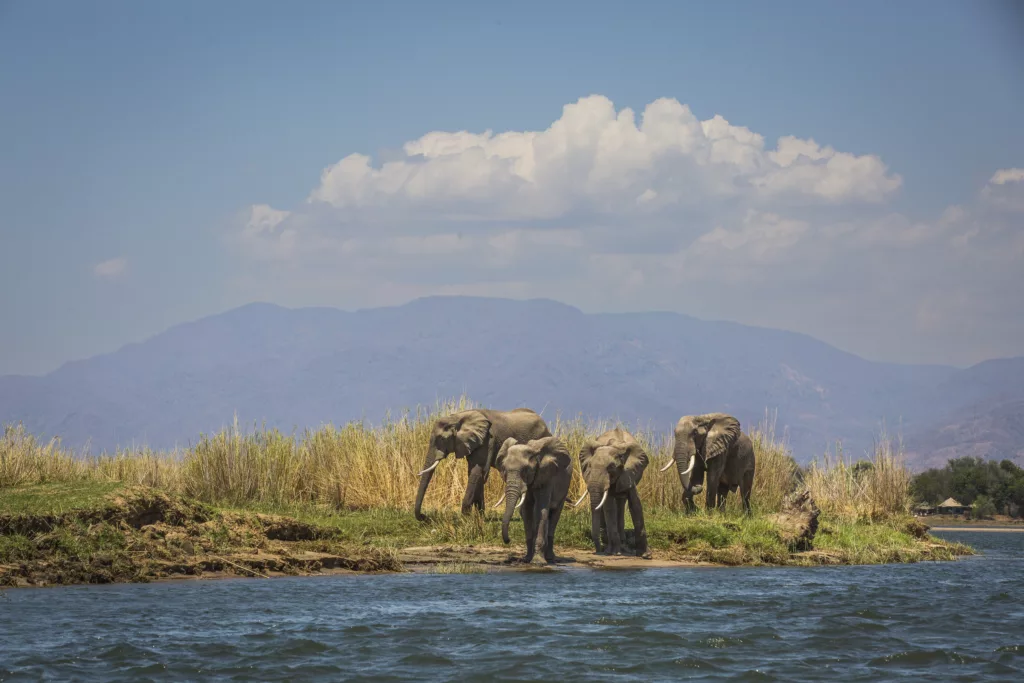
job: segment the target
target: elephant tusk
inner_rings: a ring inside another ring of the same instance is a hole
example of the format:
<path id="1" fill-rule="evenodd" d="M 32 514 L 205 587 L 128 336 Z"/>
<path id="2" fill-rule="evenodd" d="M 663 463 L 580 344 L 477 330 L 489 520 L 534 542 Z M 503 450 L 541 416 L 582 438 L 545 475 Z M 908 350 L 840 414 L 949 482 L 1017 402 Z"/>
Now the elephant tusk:
<path id="1" fill-rule="evenodd" d="M 497 508 L 502 502 L 505 498 L 506 494 L 504 492 L 501 497 L 492 507 L 493 508 Z"/>
<path id="2" fill-rule="evenodd" d="M 667 470 L 674 463 L 674 459 L 670 458 L 669 460 L 664 467 L 662 467 L 659 471 L 663 472 Z"/>
<path id="3" fill-rule="evenodd" d="M 579 506 L 582 502 L 584 498 L 588 495 L 589 491 L 587 491 L 571 506 L 575 507 Z"/>
<path id="4" fill-rule="evenodd" d="M 516 505 L 514 509 L 518 509 L 523 503 L 525 501 L 526 493 L 524 492 L 521 496 L 519 501 Z"/>
<path id="5" fill-rule="evenodd" d="M 419 472 L 417 476 L 422 476 L 422 475 L 430 472 L 436 468 L 440 464 L 440 460 L 436 460 L 433 465 Z"/>
<path id="6" fill-rule="evenodd" d="M 696 455 L 692 455 L 689 464 L 686 470 L 681 474 L 685 475 L 690 473 L 695 465 Z"/>
<path id="7" fill-rule="evenodd" d="M 601 508 L 605 502 L 608 494 L 608 490 L 606 489 L 599 503 L 594 509 L 595 511 L 601 509 Z"/>

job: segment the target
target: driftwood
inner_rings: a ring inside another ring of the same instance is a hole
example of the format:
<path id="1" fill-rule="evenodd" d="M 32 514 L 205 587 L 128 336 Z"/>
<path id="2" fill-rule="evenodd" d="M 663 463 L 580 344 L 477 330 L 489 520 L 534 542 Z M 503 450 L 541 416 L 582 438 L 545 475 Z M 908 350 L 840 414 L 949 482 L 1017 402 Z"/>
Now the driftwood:
<path id="1" fill-rule="evenodd" d="M 818 528 L 819 509 L 811 497 L 807 488 L 788 495 L 784 500 L 781 511 L 771 516 L 778 527 L 781 538 L 788 546 L 791 552 L 801 552 L 811 550 L 813 546 L 813 540 Z"/>

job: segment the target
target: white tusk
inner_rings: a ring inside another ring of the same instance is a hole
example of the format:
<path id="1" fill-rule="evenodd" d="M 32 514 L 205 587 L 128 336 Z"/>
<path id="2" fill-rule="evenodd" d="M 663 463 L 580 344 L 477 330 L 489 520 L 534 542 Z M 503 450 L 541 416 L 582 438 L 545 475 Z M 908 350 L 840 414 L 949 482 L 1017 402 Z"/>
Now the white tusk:
<path id="1" fill-rule="evenodd" d="M 606 488 L 599 504 L 594 508 L 595 511 L 598 510 L 602 507 L 606 500 L 608 492 Z"/>
<path id="2" fill-rule="evenodd" d="M 526 493 L 524 492 L 521 496 L 519 501 L 515 507 L 514 509 L 518 509 L 523 503 L 525 501 Z"/>
<path id="3" fill-rule="evenodd" d="M 674 459 L 670 458 L 666 465 L 659 470 L 660 471 L 662 472 L 666 470 L 674 463 Z"/>
<path id="4" fill-rule="evenodd" d="M 417 476 L 420 476 L 429 472 L 435 469 L 439 464 L 441 460 L 436 460 L 433 465 L 419 472 Z"/>
<path id="5" fill-rule="evenodd" d="M 684 475 L 689 474 L 692 470 L 695 464 L 696 456 L 692 455 L 687 469 L 682 473 Z"/>
<path id="6" fill-rule="evenodd" d="M 502 502 L 505 498 L 506 493 L 503 493 L 501 497 L 492 507 L 493 508 L 497 508 Z"/>
<path id="7" fill-rule="evenodd" d="M 589 492 L 585 491 L 583 495 L 573 504 L 573 507 L 576 507 L 580 505 L 585 497 L 587 497 L 587 496 Z"/>

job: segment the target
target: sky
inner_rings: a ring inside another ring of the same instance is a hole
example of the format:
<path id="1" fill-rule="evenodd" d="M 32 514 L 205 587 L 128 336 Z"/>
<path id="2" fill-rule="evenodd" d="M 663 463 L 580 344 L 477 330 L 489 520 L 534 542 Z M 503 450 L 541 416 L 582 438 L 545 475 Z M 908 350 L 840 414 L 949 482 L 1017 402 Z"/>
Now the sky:
<path id="1" fill-rule="evenodd" d="M 1024 8 L 1016 2 L 678 2 L 479 3 L 65 2 L 0 1 L 0 374 L 37 374 L 251 301 L 358 308 L 398 304 L 433 293 L 553 298 L 589 312 L 664 310 L 802 332 L 872 360 L 963 365 L 1024 353 Z"/>

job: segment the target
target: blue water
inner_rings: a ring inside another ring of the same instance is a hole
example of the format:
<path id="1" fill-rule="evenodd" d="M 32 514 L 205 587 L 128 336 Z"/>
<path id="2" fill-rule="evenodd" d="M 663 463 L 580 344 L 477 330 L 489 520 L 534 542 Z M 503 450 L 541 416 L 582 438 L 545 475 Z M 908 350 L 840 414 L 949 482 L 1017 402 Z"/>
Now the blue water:
<path id="1" fill-rule="evenodd" d="M 664 569 L 475 575 L 346 576 L 22 589 L 0 592 L 0 681 L 314 680 L 387 681 L 637 680 L 666 681 L 690 678 L 709 680 L 1024 680 L 1024 533 L 939 532 L 983 549 L 984 555 L 950 563 L 803 569 L 780 568 Z"/>

